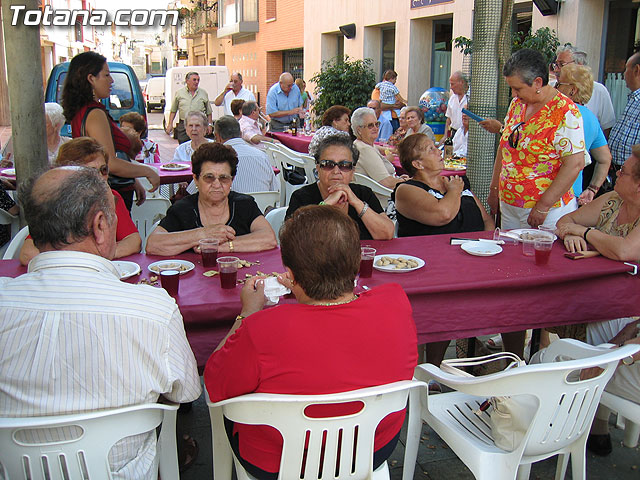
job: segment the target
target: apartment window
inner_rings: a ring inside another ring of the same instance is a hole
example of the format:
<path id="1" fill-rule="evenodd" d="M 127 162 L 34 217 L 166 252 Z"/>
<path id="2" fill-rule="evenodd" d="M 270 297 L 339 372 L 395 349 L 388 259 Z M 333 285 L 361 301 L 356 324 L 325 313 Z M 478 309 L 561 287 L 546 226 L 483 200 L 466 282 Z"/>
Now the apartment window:
<path id="1" fill-rule="evenodd" d="M 382 57 L 380 77 L 382 77 L 383 72 L 389 69 L 394 69 L 395 61 L 395 28 L 382 29 L 382 52 L 381 59 Z"/>
<path id="2" fill-rule="evenodd" d="M 283 63 L 284 71 L 290 72 L 294 78 L 303 78 L 303 49 L 296 49 L 294 50 L 288 50 L 283 52 Z"/>
<path id="3" fill-rule="evenodd" d="M 266 0 L 266 19 L 269 20 L 275 20 L 276 18 L 276 1 L 278 0 Z"/>

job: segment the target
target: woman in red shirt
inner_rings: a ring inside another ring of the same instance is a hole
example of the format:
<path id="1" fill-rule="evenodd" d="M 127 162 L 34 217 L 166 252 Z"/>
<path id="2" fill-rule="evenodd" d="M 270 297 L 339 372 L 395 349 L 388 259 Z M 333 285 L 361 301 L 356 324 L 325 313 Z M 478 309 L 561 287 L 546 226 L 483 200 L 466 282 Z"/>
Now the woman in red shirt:
<path id="1" fill-rule="evenodd" d="M 246 283 L 241 294 L 243 306 L 241 314 L 227 336 L 208 360 L 204 375 L 205 384 L 211 399 L 217 401 L 253 392 L 291 394 L 324 394 L 348 391 L 412 378 L 417 359 L 416 331 L 408 298 L 398 284 L 389 284 L 370 289 L 359 295 L 354 294 L 354 279 L 359 269 L 360 257 L 359 231 L 354 221 L 334 207 L 326 205 L 301 207 L 285 223 L 280 233 L 282 260 L 287 273 L 280 277 L 280 282 L 291 289 L 298 302 L 264 310 L 264 287 L 254 279 Z M 259 479 L 276 478 L 279 470 L 282 439 L 279 433 L 271 427 L 230 424 L 228 430 L 232 448 L 249 473 Z M 395 447 L 404 418 L 404 411 L 388 415 L 376 428 L 374 470 L 387 459 Z M 327 415 L 335 413 L 335 406 L 325 409 Z"/>

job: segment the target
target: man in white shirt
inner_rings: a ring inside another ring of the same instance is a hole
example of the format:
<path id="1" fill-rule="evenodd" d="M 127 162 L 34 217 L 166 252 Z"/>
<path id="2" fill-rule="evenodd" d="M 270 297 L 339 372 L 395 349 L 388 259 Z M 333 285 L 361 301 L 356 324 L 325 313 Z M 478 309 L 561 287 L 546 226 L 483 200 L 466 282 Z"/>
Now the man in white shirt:
<path id="1" fill-rule="evenodd" d="M 455 135 L 455 131 L 462 127 L 462 109 L 467 107 L 468 101 L 468 81 L 461 71 L 457 71 L 452 73 L 449 80 L 450 84 L 450 88 L 453 93 L 449 99 L 446 114 L 445 133 L 443 138 L 447 138 L 451 135 Z"/>
<path id="2" fill-rule="evenodd" d="M 231 108 L 231 102 L 235 99 L 241 99 L 247 101 L 255 101 L 255 97 L 252 92 L 242 86 L 243 82 L 242 75 L 239 73 L 235 73 L 231 75 L 230 81 L 222 92 L 215 98 L 214 103 L 216 106 L 220 106 L 224 104 L 224 115 L 232 115 Z"/>
<path id="3" fill-rule="evenodd" d="M 603 131 L 608 139 L 611 129 L 616 121 L 614 109 L 610 95 L 606 87 L 600 83 L 594 81 L 593 86 L 593 92 L 591 98 L 585 106 L 596 115 Z M 587 54 L 584 52 L 569 44 L 566 44 L 557 48 L 556 55 L 556 59 L 552 65 L 554 75 L 559 78 L 561 68 L 565 65 L 573 63 L 580 65 L 587 65 Z"/>
<path id="4" fill-rule="evenodd" d="M 232 184 L 232 190 L 241 193 L 248 193 L 266 191 L 279 191 L 279 185 L 271 165 L 264 152 L 250 145 L 243 139 L 239 123 L 233 116 L 222 116 L 215 122 L 214 133 L 217 141 L 234 149 L 238 156 L 237 172 Z"/>
<path id="5" fill-rule="evenodd" d="M 110 261 L 115 252 L 116 219 L 114 197 L 96 169 L 77 167 L 61 167 L 49 171 L 22 187 L 21 201 L 33 241 L 41 252 L 30 262 L 28 273 L 15 278 L 0 278 L 0 416 L 15 417 L 69 414 L 155 402 L 162 396 L 173 402 L 189 402 L 198 398 L 201 390 L 195 359 L 186 337 L 182 317 L 174 300 L 163 289 L 121 282 L 119 273 Z M 114 479 L 156 478 L 153 466 L 156 450 L 155 431 L 127 438 L 116 443 L 108 457 Z"/>
<path id="6" fill-rule="evenodd" d="M 258 123 L 259 115 L 259 107 L 255 101 L 249 101 L 244 103 L 242 110 L 242 116 L 239 120 L 242 136 L 244 140 L 259 149 L 264 151 L 266 147 L 265 143 L 281 143 L 278 141 L 265 135 L 266 128 L 262 129 Z"/>

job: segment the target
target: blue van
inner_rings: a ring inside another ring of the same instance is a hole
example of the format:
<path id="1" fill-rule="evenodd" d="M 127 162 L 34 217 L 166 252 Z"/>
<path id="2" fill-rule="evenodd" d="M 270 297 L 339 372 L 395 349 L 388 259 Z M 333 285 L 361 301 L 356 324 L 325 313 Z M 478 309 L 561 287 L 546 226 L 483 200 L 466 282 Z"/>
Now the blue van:
<path id="1" fill-rule="evenodd" d="M 130 112 L 140 113 L 146 119 L 146 113 L 144 100 L 136 74 L 131 66 L 118 62 L 108 62 L 109 67 L 113 81 L 110 98 L 102 100 L 112 118 L 117 121 L 123 115 Z M 69 62 L 65 62 L 55 66 L 52 70 L 48 80 L 45 95 L 45 102 L 54 102 L 61 103 L 61 98 L 64 82 L 69 66 Z M 66 122 L 61 131 L 61 135 L 71 137 L 71 126 Z"/>

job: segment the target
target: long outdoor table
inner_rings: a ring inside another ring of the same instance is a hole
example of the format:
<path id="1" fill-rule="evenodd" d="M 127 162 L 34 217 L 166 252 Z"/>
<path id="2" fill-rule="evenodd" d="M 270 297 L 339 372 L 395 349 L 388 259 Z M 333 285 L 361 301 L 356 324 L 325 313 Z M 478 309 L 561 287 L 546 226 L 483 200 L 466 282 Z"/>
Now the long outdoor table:
<path id="1" fill-rule="evenodd" d="M 419 270 L 403 273 L 386 273 L 374 270 L 372 278 L 359 280 L 358 292 L 364 285 L 371 288 L 389 282 L 397 282 L 403 287 L 412 304 L 419 343 L 566 324 L 597 321 L 640 314 L 639 280 L 637 276 L 627 274 L 633 269 L 626 264 L 599 257 L 575 261 L 563 257 L 564 246 L 556 240 L 548 266 L 536 266 L 533 257 L 523 257 L 521 246 L 503 245 L 503 252 L 493 257 L 475 257 L 448 243 L 451 235 L 400 238 L 389 241 L 367 241 L 362 243 L 376 247 L 378 254 L 401 254 L 419 256 L 427 263 Z M 218 276 L 204 277 L 199 255 L 185 252 L 177 257 L 196 263 L 195 269 L 181 277 L 178 304 L 184 318 L 186 332 L 200 366 L 204 365 L 209 355 L 227 332 L 241 308 L 239 286 L 234 290 L 221 290 Z M 260 265 L 239 269 L 239 279 L 246 273 L 283 271 L 279 249 L 263 252 L 238 254 L 239 258 L 252 261 L 260 260 Z M 143 273 L 128 280 L 132 284 L 149 275 L 146 266 L 162 257 L 139 254 L 125 258 L 140 264 Z M 0 276 L 16 276 L 27 271 L 16 261 L 1 261 Z M 457 235 L 472 238 L 485 237 L 485 233 Z M 280 302 L 291 302 L 296 300 L 284 298 Z"/>
<path id="2" fill-rule="evenodd" d="M 308 154 L 309 152 L 308 148 L 313 136 L 308 136 L 303 134 L 299 131 L 296 136 L 291 135 L 293 134 L 282 132 L 269 132 L 270 136 L 280 141 L 284 145 L 289 148 L 293 150 L 301 153 Z"/>

